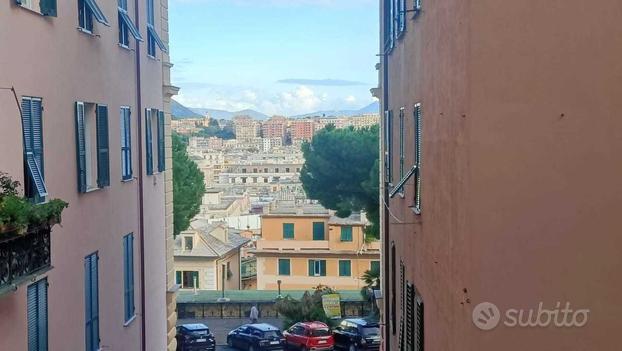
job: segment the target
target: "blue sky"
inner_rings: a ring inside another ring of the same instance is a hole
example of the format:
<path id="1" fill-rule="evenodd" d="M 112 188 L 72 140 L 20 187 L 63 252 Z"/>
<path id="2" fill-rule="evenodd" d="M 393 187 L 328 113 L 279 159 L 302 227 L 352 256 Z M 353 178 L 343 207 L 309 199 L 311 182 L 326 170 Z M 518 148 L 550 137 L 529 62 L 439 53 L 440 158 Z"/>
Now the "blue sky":
<path id="1" fill-rule="evenodd" d="M 374 66 L 378 60 L 378 0 L 170 0 L 169 7 L 171 59 L 175 65 L 172 70 L 172 83 L 182 89 L 176 99 L 186 106 L 224 109 L 232 111 L 250 108 L 269 114 L 293 115 L 328 109 L 357 109 L 373 102 L 369 89 L 377 85 L 378 76 Z"/>

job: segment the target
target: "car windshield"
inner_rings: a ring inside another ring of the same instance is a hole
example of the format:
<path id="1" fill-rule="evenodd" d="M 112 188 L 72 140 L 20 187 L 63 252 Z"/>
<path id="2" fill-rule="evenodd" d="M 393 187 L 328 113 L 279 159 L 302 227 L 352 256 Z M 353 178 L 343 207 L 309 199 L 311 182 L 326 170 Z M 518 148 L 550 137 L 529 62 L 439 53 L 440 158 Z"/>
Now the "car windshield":
<path id="1" fill-rule="evenodd" d="M 330 334 L 329 329 L 327 328 L 322 328 L 320 329 L 313 329 L 311 332 L 311 336 L 318 337 L 329 336 Z"/>
<path id="2" fill-rule="evenodd" d="M 365 336 L 378 336 L 380 333 L 380 331 L 378 327 L 373 327 L 369 326 L 371 327 L 362 327 L 362 334 Z"/>
<path id="3" fill-rule="evenodd" d="M 280 331 L 276 330 L 272 330 L 270 331 L 264 331 L 263 335 L 265 339 L 266 338 L 280 338 L 282 335 Z"/>

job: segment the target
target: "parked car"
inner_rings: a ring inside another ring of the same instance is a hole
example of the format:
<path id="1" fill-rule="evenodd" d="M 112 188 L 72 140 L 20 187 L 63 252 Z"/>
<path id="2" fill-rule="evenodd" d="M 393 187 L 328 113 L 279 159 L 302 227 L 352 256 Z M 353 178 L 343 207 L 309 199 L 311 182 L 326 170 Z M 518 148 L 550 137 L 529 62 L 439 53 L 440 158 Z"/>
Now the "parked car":
<path id="1" fill-rule="evenodd" d="M 378 322 L 373 322 L 363 319 L 344 319 L 335 329 L 333 333 L 335 348 L 351 351 L 366 350 L 380 350 L 380 331 Z"/>
<path id="2" fill-rule="evenodd" d="M 285 346 L 285 339 L 279 328 L 266 323 L 245 324 L 229 332 L 227 339 L 228 346 L 242 350 L 253 351 L 282 350 Z"/>
<path id="3" fill-rule="evenodd" d="M 204 324 L 185 324 L 177 327 L 177 332 L 176 336 L 177 342 L 177 351 L 215 351 L 215 341 L 214 337 L 207 326 Z"/>
<path id="4" fill-rule="evenodd" d="M 334 342 L 328 326 L 324 323 L 315 321 L 317 322 L 303 322 L 297 323 L 283 333 L 286 340 L 286 349 L 289 350 L 312 351 L 326 351 L 334 349 Z"/>

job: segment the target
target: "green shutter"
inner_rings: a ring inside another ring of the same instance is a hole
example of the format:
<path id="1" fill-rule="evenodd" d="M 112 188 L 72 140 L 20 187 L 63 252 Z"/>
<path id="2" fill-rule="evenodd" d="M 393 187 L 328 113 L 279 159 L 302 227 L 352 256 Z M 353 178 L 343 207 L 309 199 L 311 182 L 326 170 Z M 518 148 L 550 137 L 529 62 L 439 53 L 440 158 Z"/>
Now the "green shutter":
<path id="1" fill-rule="evenodd" d="M 294 239 L 295 237 L 294 230 L 295 232 L 294 224 L 292 223 L 283 223 L 283 239 Z"/>
<path id="2" fill-rule="evenodd" d="M 84 104 L 80 102 L 76 102 L 75 106 L 76 124 L 76 144 L 77 164 L 78 186 L 78 191 L 81 193 L 85 193 L 87 190 L 86 179 L 86 155 L 85 128 L 84 119 L 85 117 Z"/>
<path id="3" fill-rule="evenodd" d="M 325 227 L 324 222 L 313 222 L 313 240 L 325 240 Z"/>
<path id="4" fill-rule="evenodd" d="M 278 275 L 280 275 L 289 276 L 291 272 L 290 271 L 290 260 L 288 259 L 279 259 L 278 262 Z"/>
<path id="5" fill-rule="evenodd" d="M 320 276 L 326 276 L 326 260 L 320 260 Z"/>
<path id="6" fill-rule="evenodd" d="M 176 284 L 181 285 L 182 285 L 182 272 L 180 271 L 176 271 Z"/>
<path id="7" fill-rule="evenodd" d="M 146 136 L 145 141 L 146 139 L 146 171 L 147 175 L 153 175 L 153 158 L 152 139 L 151 110 L 146 108 L 145 113 L 145 130 Z"/>
<path id="8" fill-rule="evenodd" d="M 371 261 L 370 266 L 370 271 L 375 272 L 380 272 L 380 262 L 378 261 Z"/>
<path id="9" fill-rule="evenodd" d="M 159 111 L 158 116 L 157 132 L 158 134 L 158 172 L 164 172 L 165 170 L 165 116 L 163 111 Z"/>
<path id="10" fill-rule="evenodd" d="M 109 158 L 108 111 L 107 106 L 101 105 L 97 105 L 96 114 L 96 131 L 97 139 L 96 137 L 97 147 L 97 182 L 99 189 L 110 185 L 110 162 Z"/>
<path id="11" fill-rule="evenodd" d="M 195 287 L 198 289 L 200 287 L 199 280 L 199 275 L 197 271 L 192 271 L 193 287 L 195 283 L 196 285 Z"/>
<path id="12" fill-rule="evenodd" d="M 57 15 L 57 1 L 55 0 L 40 0 L 40 11 L 42 15 L 47 16 L 56 17 Z"/>
<path id="13" fill-rule="evenodd" d="M 341 238 L 340 236 L 341 241 L 346 242 L 346 241 L 349 242 L 353 240 L 352 233 L 352 226 L 342 226 L 341 229 Z"/>
<path id="14" fill-rule="evenodd" d="M 351 276 L 351 261 L 349 260 L 340 260 L 339 263 L 339 276 Z"/>
<path id="15" fill-rule="evenodd" d="M 315 260 L 308 260 L 308 275 L 310 276 L 314 276 L 314 268 Z"/>

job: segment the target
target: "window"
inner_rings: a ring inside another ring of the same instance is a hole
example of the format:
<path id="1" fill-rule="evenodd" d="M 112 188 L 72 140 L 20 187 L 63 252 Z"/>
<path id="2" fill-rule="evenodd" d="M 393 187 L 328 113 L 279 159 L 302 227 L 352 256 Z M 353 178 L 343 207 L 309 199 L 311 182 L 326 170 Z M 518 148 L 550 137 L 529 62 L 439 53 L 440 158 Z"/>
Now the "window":
<path id="1" fill-rule="evenodd" d="M 134 276 L 133 243 L 134 237 L 132 233 L 131 233 L 123 237 L 123 246 L 124 268 L 124 315 L 126 323 L 134 317 L 135 310 L 134 291 Z"/>
<path id="2" fill-rule="evenodd" d="M 197 271 L 178 271 L 177 274 L 177 279 L 182 288 L 199 288 L 199 272 Z"/>
<path id="3" fill-rule="evenodd" d="M 278 275 L 289 276 L 291 272 L 291 270 L 290 259 L 279 259 L 278 262 Z"/>
<path id="4" fill-rule="evenodd" d="M 402 179 L 404 175 L 404 119 L 404 113 L 405 109 L 402 107 L 399 114 L 399 148 L 400 156 L 399 171 L 400 173 L 399 178 Z M 400 194 L 404 195 L 404 187 L 402 186 L 399 190 Z"/>
<path id="5" fill-rule="evenodd" d="M 416 16 L 421 12 L 422 8 L 422 4 L 421 0 L 413 0 L 414 5 L 413 8 L 415 10 L 414 15 Z"/>
<path id="6" fill-rule="evenodd" d="M 154 0 L 147 0 L 147 30 L 148 34 L 147 41 L 147 52 L 150 57 L 155 57 L 156 53 L 156 46 L 158 46 L 163 52 L 167 52 L 167 48 L 157 33 L 155 29 L 155 15 Z"/>
<path id="7" fill-rule="evenodd" d="M 193 248 L 193 237 L 189 236 L 185 236 L 187 237 L 184 237 L 184 250 L 191 251 Z"/>
<path id="8" fill-rule="evenodd" d="M 45 201 L 47 194 L 47 190 L 44 179 L 44 171 L 42 123 L 42 98 L 22 97 L 21 105 L 23 136 L 24 158 L 25 181 L 24 188 L 26 197 L 37 203 Z"/>
<path id="9" fill-rule="evenodd" d="M 39 13 L 44 16 L 57 17 L 57 0 L 15 0 L 16 4 L 28 9 Z"/>
<path id="10" fill-rule="evenodd" d="M 93 253 L 85 258 L 85 319 L 86 323 L 85 328 L 85 333 L 86 351 L 96 351 L 100 349 L 99 328 L 99 311 L 98 278 L 98 257 L 97 253 Z"/>
<path id="11" fill-rule="evenodd" d="M 110 26 L 106 18 L 96 2 L 96 0 L 78 0 L 78 21 L 80 29 L 89 33 L 93 33 L 93 17 L 98 22 L 106 26 Z"/>
<path id="12" fill-rule="evenodd" d="M 415 317 L 416 317 L 415 324 L 415 351 L 424 351 L 424 304 L 423 299 L 420 294 L 416 294 L 415 301 L 416 306 L 416 310 Z"/>
<path id="13" fill-rule="evenodd" d="M 132 169 L 131 136 L 131 124 L 130 115 L 131 115 L 129 107 L 121 107 L 120 112 L 121 152 L 121 160 L 122 180 L 128 180 L 132 179 L 132 175 L 133 173 Z"/>
<path id="14" fill-rule="evenodd" d="M 27 286 L 27 307 L 28 329 L 28 351 L 48 351 L 48 310 L 47 306 L 48 300 L 48 286 L 47 279 L 45 278 Z"/>
<path id="15" fill-rule="evenodd" d="M 396 37 L 401 37 L 405 31 L 406 27 L 406 0 L 397 0 L 397 7 L 396 20 L 397 24 L 396 29 L 397 27 Z"/>
<path id="16" fill-rule="evenodd" d="M 421 182 L 422 150 L 422 107 L 420 103 L 415 105 L 414 112 L 415 136 L 415 148 L 414 152 L 415 160 L 415 164 L 416 168 L 414 176 L 414 210 L 416 214 L 421 214 Z"/>
<path id="17" fill-rule="evenodd" d="M 384 0 L 383 7 L 383 27 L 384 49 L 385 53 L 390 52 L 393 48 L 394 44 L 393 40 L 394 34 L 394 8 L 393 4 L 395 0 Z"/>
<path id="18" fill-rule="evenodd" d="M 243 168 L 242 171 L 242 173 L 245 173 L 243 174 L 247 173 L 247 169 L 245 168 Z"/>
<path id="19" fill-rule="evenodd" d="M 343 277 L 347 277 L 351 276 L 351 261 L 349 260 L 339 260 L 339 276 Z"/>
<path id="20" fill-rule="evenodd" d="M 341 227 L 340 240 L 343 242 L 349 242 L 353 241 L 353 237 L 352 233 L 353 229 L 352 226 L 343 226 Z"/>
<path id="21" fill-rule="evenodd" d="M 384 125 L 385 143 L 385 180 L 388 184 L 392 182 L 392 164 L 391 166 L 392 160 L 392 111 L 385 111 L 385 121 Z"/>
<path id="22" fill-rule="evenodd" d="M 308 272 L 309 276 L 326 276 L 326 260 L 309 260 L 308 263 Z"/>
<path id="23" fill-rule="evenodd" d="M 294 223 L 283 223 L 283 239 L 294 239 L 295 234 L 294 233 Z"/>
<path id="24" fill-rule="evenodd" d="M 268 168 L 264 168 L 264 173 L 268 173 Z"/>
<path id="25" fill-rule="evenodd" d="M 285 168 L 285 172 L 288 173 L 290 172 L 290 168 Z"/>
<path id="26" fill-rule="evenodd" d="M 324 222 L 313 222 L 313 240 L 325 240 L 325 226 Z"/>
<path id="27" fill-rule="evenodd" d="M 370 264 L 370 271 L 373 272 L 380 272 L 380 261 L 371 261 Z"/>
<path id="28" fill-rule="evenodd" d="M 76 102 L 76 133 L 78 168 L 78 188 L 79 192 L 84 193 L 99 188 L 109 186 L 109 154 L 108 121 L 108 111 L 107 106 L 92 103 Z"/>
<path id="29" fill-rule="evenodd" d="M 397 326 L 396 311 L 397 290 L 396 286 L 397 274 L 396 253 L 395 242 L 391 242 L 391 252 L 390 256 L 391 262 L 391 295 L 391 322 L 392 334 L 395 335 Z"/>
<path id="30" fill-rule="evenodd" d="M 253 171 L 253 173 L 257 173 L 258 172 L 257 168 L 254 168 Z"/>
<path id="31" fill-rule="evenodd" d="M 139 32 L 138 28 L 134 24 L 129 16 L 127 6 L 127 0 L 118 0 L 118 13 L 119 35 L 119 44 L 125 47 L 129 47 L 129 35 L 131 34 L 135 39 L 139 41 L 143 41 L 143 39 Z"/>
<path id="32" fill-rule="evenodd" d="M 145 114 L 145 122 L 146 126 L 145 130 L 146 136 L 146 171 L 148 175 L 154 175 L 154 154 L 156 152 L 158 172 L 163 172 L 165 169 L 165 154 L 164 113 L 156 109 L 146 109 Z M 156 148 L 154 152 L 153 131 L 156 131 Z"/>
<path id="33" fill-rule="evenodd" d="M 406 311 L 402 310 L 405 314 L 405 322 L 406 326 L 404 336 L 406 348 L 407 350 L 424 351 L 424 309 L 423 300 L 412 283 L 407 282 L 405 289 Z"/>
<path id="34" fill-rule="evenodd" d="M 279 168 L 275 168 L 275 173 L 279 173 Z"/>

